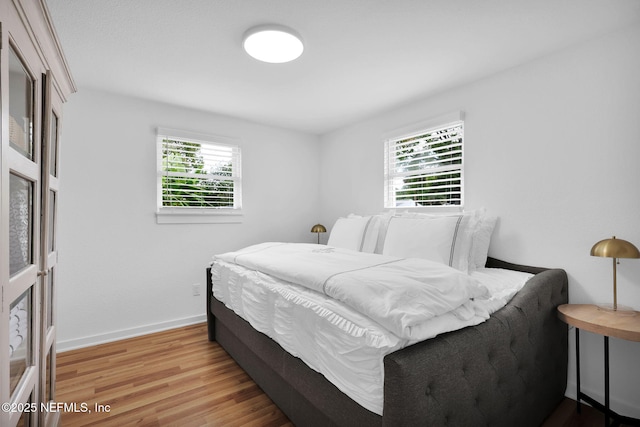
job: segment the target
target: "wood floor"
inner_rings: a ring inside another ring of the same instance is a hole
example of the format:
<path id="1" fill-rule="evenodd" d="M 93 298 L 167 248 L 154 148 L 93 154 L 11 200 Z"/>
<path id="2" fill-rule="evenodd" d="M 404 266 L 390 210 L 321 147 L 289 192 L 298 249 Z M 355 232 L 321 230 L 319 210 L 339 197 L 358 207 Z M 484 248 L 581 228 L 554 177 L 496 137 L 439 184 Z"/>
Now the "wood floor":
<path id="1" fill-rule="evenodd" d="M 271 427 L 292 425 L 286 417 L 219 345 L 208 341 L 205 323 L 178 329 L 57 354 L 57 386 L 56 402 L 69 405 L 62 411 L 62 427 L 91 426 L 242 426 Z M 575 401 L 566 399 L 549 418 L 543 427 L 583 427 L 602 426 L 605 420 L 600 413 L 585 406 L 581 416 L 575 414 Z M 70 404 L 76 404 L 76 412 L 72 411 Z"/>
<path id="2" fill-rule="evenodd" d="M 62 412 L 62 426 L 66 427 L 95 425 L 114 426 L 226 426 L 241 425 L 261 427 L 292 426 L 287 418 L 218 344 L 208 342 L 205 323 L 145 336 L 57 354 L 57 402 L 85 404 L 91 412 Z M 95 405 L 108 406 L 109 412 L 96 412 Z"/>

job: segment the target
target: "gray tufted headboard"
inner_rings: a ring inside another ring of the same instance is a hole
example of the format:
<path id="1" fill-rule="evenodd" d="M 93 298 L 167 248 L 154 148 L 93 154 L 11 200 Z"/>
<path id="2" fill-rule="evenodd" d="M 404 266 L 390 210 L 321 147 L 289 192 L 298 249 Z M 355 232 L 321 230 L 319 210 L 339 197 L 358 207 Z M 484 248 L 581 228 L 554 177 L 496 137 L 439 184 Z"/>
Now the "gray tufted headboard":
<path id="1" fill-rule="evenodd" d="M 566 390 L 568 341 L 567 326 L 557 318 L 556 307 L 568 301 L 567 276 L 563 269 L 548 270 L 518 266 L 491 259 L 488 265 L 537 273 L 511 301 L 484 323 L 442 335 L 385 356 L 385 400 L 383 424 L 389 426 L 410 426 L 417 425 L 440 426 L 539 426 L 545 418 L 561 401 Z"/>

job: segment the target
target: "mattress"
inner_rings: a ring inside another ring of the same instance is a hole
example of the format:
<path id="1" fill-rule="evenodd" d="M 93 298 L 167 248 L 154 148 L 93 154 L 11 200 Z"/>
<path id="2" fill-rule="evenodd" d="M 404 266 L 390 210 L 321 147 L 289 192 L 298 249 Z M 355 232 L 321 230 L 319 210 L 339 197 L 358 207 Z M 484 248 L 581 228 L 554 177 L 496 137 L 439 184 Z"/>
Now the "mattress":
<path id="1" fill-rule="evenodd" d="M 382 416 L 384 383 L 383 356 L 416 342 L 409 339 L 400 338 L 374 321 L 343 304 L 318 292 L 219 259 L 214 262 L 211 272 L 214 296 L 259 331 L 273 339 L 287 351 L 302 360 L 311 368 L 323 375 L 340 390 L 363 407 Z M 507 303 L 532 275 L 531 274 L 499 269 L 479 269 L 470 274 L 490 290 L 490 295 L 482 301 L 488 312 L 492 313 Z M 438 317 L 430 326 L 430 336 L 481 323 L 482 319 L 462 320 L 452 315 Z"/>

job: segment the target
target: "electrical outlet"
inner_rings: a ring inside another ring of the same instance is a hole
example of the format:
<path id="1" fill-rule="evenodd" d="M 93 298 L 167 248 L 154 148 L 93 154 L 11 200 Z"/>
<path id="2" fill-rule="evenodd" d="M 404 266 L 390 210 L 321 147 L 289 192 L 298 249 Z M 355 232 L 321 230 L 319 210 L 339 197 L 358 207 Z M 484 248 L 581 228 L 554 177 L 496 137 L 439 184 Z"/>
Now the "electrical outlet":
<path id="1" fill-rule="evenodd" d="M 194 283 L 196 284 L 192 284 L 192 292 L 193 296 L 199 296 L 200 294 L 200 284 L 198 283 Z"/>

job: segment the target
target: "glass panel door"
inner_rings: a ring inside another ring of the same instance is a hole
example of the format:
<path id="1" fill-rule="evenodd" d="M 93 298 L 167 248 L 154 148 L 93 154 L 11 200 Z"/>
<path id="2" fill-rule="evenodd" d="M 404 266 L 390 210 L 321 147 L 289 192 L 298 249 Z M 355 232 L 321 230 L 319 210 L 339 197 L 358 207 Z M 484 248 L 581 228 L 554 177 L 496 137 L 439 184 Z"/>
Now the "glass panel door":
<path id="1" fill-rule="evenodd" d="M 33 101 L 34 97 L 33 82 L 22 63 L 12 49 L 9 51 L 9 136 L 10 146 L 26 157 L 32 160 L 34 159 L 33 140 Z"/>
<path id="2" fill-rule="evenodd" d="M 52 111 L 50 130 L 50 138 L 49 163 L 49 171 L 51 176 L 58 177 L 58 147 L 59 125 L 59 117 Z"/>
<path id="3" fill-rule="evenodd" d="M 2 193 L 8 196 L 2 199 L 2 218 L 4 227 L 8 227 L 7 238 L 2 240 L 2 254 L 8 258 L 8 271 L 2 269 L 2 284 L 3 304 L 2 343 L 4 354 L 0 359 L 3 383 L 0 393 L 3 402 L 24 404 L 38 397 L 39 390 L 41 334 L 41 290 L 38 280 L 41 262 L 41 246 L 46 239 L 41 238 L 41 166 L 42 160 L 40 138 L 41 109 L 39 80 L 27 64 L 35 64 L 36 53 L 14 49 L 11 38 L 2 33 L 3 39 L 8 40 L 8 46 L 2 50 L 0 60 L 3 82 L 2 89 L 6 89 L 2 95 L 5 108 L 3 112 L 3 124 L 8 124 L 8 140 L 2 138 L 2 150 L 3 166 L 1 179 Z M 28 425 L 36 423 L 35 418 L 18 414 L 0 414 L 0 425 L 12 426 L 19 422 Z M 25 59 L 30 54 L 31 62 Z"/>
<path id="4" fill-rule="evenodd" d="M 28 427 L 34 425 L 33 418 L 33 413 L 26 411 L 21 413 L 21 415 L 16 425 L 16 427 Z M 33 395 L 31 395 L 28 400 L 26 405 L 30 405 L 34 403 Z"/>
<path id="5" fill-rule="evenodd" d="M 34 193 L 33 182 L 26 179 L 15 174 L 10 173 L 9 197 L 10 201 L 9 226 L 10 276 L 13 276 L 33 263 L 33 209 Z"/>
<path id="6" fill-rule="evenodd" d="M 32 316 L 33 314 L 31 300 L 32 302 L 31 287 L 26 292 L 19 297 L 15 302 L 10 305 L 9 320 L 9 350 L 10 372 L 10 395 L 13 395 L 16 388 L 26 371 L 28 366 L 32 366 L 32 359 L 31 355 L 33 351 L 32 344 Z"/>
<path id="7" fill-rule="evenodd" d="M 25 408 L 30 403 L 37 405 L 55 399 L 56 310 L 55 306 L 57 263 L 57 230 L 55 226 L 59 201 L 59 153 L 62 103 L 76 88 L 46 10 L 42 10 L 42 0 L 0 0 L 0 195 L 0 289 L 2 294 L 0 312 L 0 402 Z M 28 411 L 0 411 L 0 427 L 59 425 L 59 413 L 50 412 L 34 415 Z M 57 71 L 55 80 L 48 68 Z"/>
<path id="8" fill-rule="evenodd" d="M 45 384 L 43 396 L 43 402 L 48 402 L 53 400 L 53 390 L 55 382 L 55 379 L 52 374 L 53 373 L 54 355 L 53 351 L 49 351 L 46 356 L 45 379 Z"/>
<path id="9" fill-rule="evenodd" d="M 43 88 L 43 127 L 41 143 L 42 162 L 41 203 L 43 211 L 41 217 L 41 275 L 42 315 L 41 344 L 42 352 L 40 381 L 42 402 L 47 403 L 55 400 L 55 374 L 56 370 L 55 347 L 55 332 L 56 317 L 55 308 L 57 261 L 57 207 L 59 183 L 58 178 L 58 162 L 60 119 L 57 111 L 61 111 L 61 101 L 52 89 L 51 73 L 42 76 Z M 48 418 L 51 414 L 41 413 L 40 422 L 47 425 L 54 422 Z"/>
<path id="10" fill-rule="evenodd" d="M 44 304 L 43 305 L 43 340 L 46 345 L 47 335 L 52 333 L 51 329 L 55 323 L 54 307 L 55 291 L 55 278 L 57 259 L 56 228 L 57 212 L 57 197 L 59 184 L 57 176 L 58 166 L 59 134 L 59 116 L 55 111 L 61 107 L 61 103 L 57 98 L 53 98 L 50 73 L 42 76 L 44 98 L 43 99 L 44 110 L 41 154 L 46 161 L 42 161 L 42 178 L 41 205 L 43 210 L 41 222 L 41 234 L 42 238 L 41 256 L 42 262 L 41 269 Z M 45 350 L 49 347 L 45 345 Z"/>

